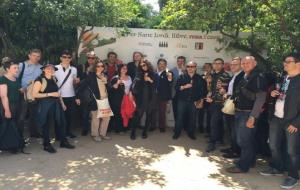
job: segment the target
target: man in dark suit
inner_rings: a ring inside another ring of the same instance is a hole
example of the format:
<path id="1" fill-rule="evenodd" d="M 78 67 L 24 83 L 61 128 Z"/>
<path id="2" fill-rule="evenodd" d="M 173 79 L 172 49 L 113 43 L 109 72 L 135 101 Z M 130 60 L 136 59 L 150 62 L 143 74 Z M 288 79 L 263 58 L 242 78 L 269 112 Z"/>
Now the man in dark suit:
<path id="1" fill-rule="evenodd" d="M 239 83 L 243 77 L 244 76 L 244 72 L 242 71 L 241 64 L 241 59 L 240 57 L 236 57 L 234 58 L 233 58 L 230 64 L 230 69 L 233 75 L 229 83 L 227 92 L 224 96 L 225 98 L 233 100 L 234 98 L 233 93 L 236 89 Z M 231 140 L 230 148 L 224 149 L 220 151 L 225 153 L 222 157 L 229 158 L 235 158 L 239 157 L 240 151 L 240 149 L 237 144 L 236 133 L 236 131 L 234 125 L 234 115 L 224 114 L 226 125 L 228 128 L 230 132 Z"/>
<path id="2" fill-rule="evenodd" d="M 167 61 L 164 59 L 159 59 L 157 63 L 158 73 L 158 81 L 157 85 L 158 99 L 158 114 L 159 126 L 160 132 L 165 132 L 166 128 L 166 112 L 169 102 L 172 98 L 172 86 L 173 76 L 172 72 L 168 71 L 167 68 Z"/>
<path id="3" fill-rule="evenodd" d="M 180 56 L 178 57 L 177 58 L 177 63 L 176 67 L 174 67 L 171 71 L 173 74 L 173 81 L 172 98 L 172 106 L 173 110 L 174 120 L 176 120 L 177 112 L 177 96 L 175 88 L 175 85 L 180 76 L 181 75 L 183 74 L 185 69 L 186 59 L 184 56 Z"/>

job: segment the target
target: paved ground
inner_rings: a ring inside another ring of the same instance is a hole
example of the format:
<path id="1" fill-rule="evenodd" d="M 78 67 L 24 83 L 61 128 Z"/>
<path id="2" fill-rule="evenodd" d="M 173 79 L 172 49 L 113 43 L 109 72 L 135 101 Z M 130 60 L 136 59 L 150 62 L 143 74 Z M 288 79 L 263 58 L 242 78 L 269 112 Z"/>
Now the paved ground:
<path id="1" fill-rule="evenodd" d="M 157 131 L 150 133 L 149 138 L 143 141 L 139 136 L 136 141 L 131 141 L 127 135 L 118 135 L 112 134 L 112 140 L 98 143 L 92 141 L 90 137 L 79 137 L 73 142 L 78 147 L 74 150 L 68 150 L 57 148 L 58 152 L 55 154 L 50 154 L 42 150 L 39 140 L 32 140 L 26 151 L 33 153 L 29 155 L 20 154 L 14 155 L 6 153 L 0 153 L 0 190 L 23 189 L 32 189 L 37 190 L 41 189 L 54 190 L 59 189 L 63 190 L 67 189 L 94 190 L 137 189 L 157 190 L 156 189 L 180 190 L 189 190 L 208 189 L 219 190 L 226 189 L 277 190 L 283 177 L 262 177 L 256 171 L 266 163 L 258 161 L 257 168 L 253 169 L 247 174 L 230 175 L 225 172 L 223 167 L 230 165 L 231 161 L 221 158 L 218 150 L 215 154 L 207 155 L 204 151 L 206 144 L 206 140 L 203 136 L 199 135 L 196 141 L 189 140 L 185 134 L 176 141 L 172 140 L 171 135 L 171 129 L 166 133 L 162 134 Z M 300 189 L 299 185 L 294 189 Z M 58 147 L 57 142 L 54 146 Z"/>

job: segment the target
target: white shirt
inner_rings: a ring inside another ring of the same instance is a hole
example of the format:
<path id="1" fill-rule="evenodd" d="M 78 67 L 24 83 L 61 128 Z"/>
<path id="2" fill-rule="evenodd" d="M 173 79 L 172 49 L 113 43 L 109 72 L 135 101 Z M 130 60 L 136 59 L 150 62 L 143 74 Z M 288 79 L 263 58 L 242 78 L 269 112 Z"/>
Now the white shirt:
<path id="1" fill-rule="evenodd" d="M 132 83 L 132 80 L 130 76 L 129 75 L 127 80 L 122 80 L 123 84 L 124 82 L 125 90 L 125 94 L 129 94 Z"/>
<path id="2" fill-rule="evenodd" d="M 275 106 L 275 111 L 274 115 L 279 118 L 283 118 L 284 116 L 284 107 L 286 95 L 286 92 L 288 89 L 289 84 L 290 80 L 288 77 L 286 77 L 281 87 L 281 93 L 277 98 L 277 100 Z"/>
<path id="3" fill-rule="evenodd" d="M 69 66 L 64 72 L 62 65 L 56 65 L 55 67 L 59 70 L 55 71 L 55 77 L 56 77 L 58 81 L 57 82 L 58 87 L 60 87 L 65 78 L 68 74 L 70 69 L 71 69 L 71 73 L 67 80 L 64 84 L 60 89 L 59 91 L 61 95 L 61 97 L 65 98 L 70 97 L 74 97 L 75 95 L 74 85 L 73 82 L 75 77 L 76 79 L 77 75 L 77 70 L 75 67 L 71 66 Z"/>
<path id="4" fill-rule="evenodd" d="M 239 72 L 234 74 L 228 86 L 228 90 L 227 94 L 230 95 L 234 94 L 233 93 L 233 87 L 235 79 L 237 76 L 238 75 L 242 72 L 242 70 L 240 71 Z"/>

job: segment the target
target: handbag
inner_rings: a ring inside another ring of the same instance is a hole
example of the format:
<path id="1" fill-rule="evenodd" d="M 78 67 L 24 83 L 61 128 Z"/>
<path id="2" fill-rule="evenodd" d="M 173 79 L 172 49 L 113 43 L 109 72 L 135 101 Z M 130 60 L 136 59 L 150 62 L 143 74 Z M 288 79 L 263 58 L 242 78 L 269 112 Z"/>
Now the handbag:
<path id="1" fill-rule="evenodd" d="M 234 115 L 235 113 L 235 106 L 233 100 L 229 98 L 230 99 L 227 99 L 224 103 L 224 105 L 222 109 L 222 112 L 229 115 Z"/>
<path id="2" fill-rule="evenodd" d="M 97 105 L 97 118 L 109 117 L 114 115 L 110 106 L 108 98 L 105 98 L 101 100 L 97 99 L 91 89 L 88 87 L 89 89 L 92 93 L 94 98 L 95 98 Z"/>

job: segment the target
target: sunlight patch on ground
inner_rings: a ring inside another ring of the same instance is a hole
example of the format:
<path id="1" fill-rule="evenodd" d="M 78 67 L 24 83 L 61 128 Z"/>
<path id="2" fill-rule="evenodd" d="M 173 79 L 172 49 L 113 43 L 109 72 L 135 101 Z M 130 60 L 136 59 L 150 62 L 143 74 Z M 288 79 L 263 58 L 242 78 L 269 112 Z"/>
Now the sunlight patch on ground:
<path id="1" fill-rule="evenodd" d="M 211 159 L 218 159 L 218 157 L 213 158 L 209 159 L 208 157 L 201 157 L 202 153 L 198 150 L 193 149 L 185 150 L 185 148 L 180 146 L 168 146 L 174 149 L 173 151 L 167 154 L 163 155 L 159 155 L 154 156 L 154 160 L 152 163 L 141 165 L 144 169 L 157 171 L 164 177 L 165 181 L 163 187 L 146 180 L 144 184 L 135 183 L 131 183 L 129 187 L 134 190 L 144 189 L 148 190 L 159 189 L 188 189 L 200 189 L 200 188 L 224 190 L 233 189 L 244 189 L 244 187 L 240 187 L 239 184 L 234 182 L 231 178 L 220 173 L 220 167 L 216 162 L 212 162 Z M 120 154 L 123 155 L 131 155 L 131 157 L 141 157 L 149 158 L 153 154 L 146 151 L 143 147 L 139 148 L 123 147 L 116 145 Z M 122 189 L 128 189 L 126 188 L 119 188 Z M 138 164 L 143 164 L 142 162 Z"/>

